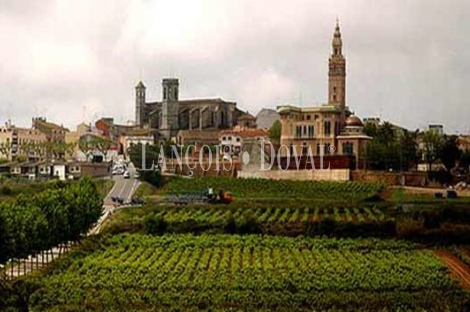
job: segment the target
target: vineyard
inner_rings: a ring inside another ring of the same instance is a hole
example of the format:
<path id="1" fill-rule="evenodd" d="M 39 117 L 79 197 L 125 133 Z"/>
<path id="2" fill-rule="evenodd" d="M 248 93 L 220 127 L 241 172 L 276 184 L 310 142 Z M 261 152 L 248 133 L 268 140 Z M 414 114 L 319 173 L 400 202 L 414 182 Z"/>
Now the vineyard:
<path id="1" fill-rule="evenodd" d="M 373 197 L 383 188 L 381 184 L 350 182 L 337 182 L 315 181 L 311 182 L 301 181 L 277 180 L 253 179 L 237 179 L 225 177 L 211 176 L 188 179 L 174 177 L 163 188 L 161 192 L 164 194 L 169 192 L 188 191 L 200 191 L 211 187 L 216 191 L 220 189 L 227 190 L 234 194 L 236 198 L 307 198 L 347 200 L 354 200 L 358 201 Z"/>
<path id="2" fill-rule="evenodd" d="M 418 250 L 411 244 L 399 241 L 372 239 L 316 239 L 277 237 L 213 235 L 205 236 L 177 235 L 156 237 L 137 235 L 116 235 L 102 242 L 103 247 L 86 255 L 69 255 L 63 261 L 68 265 L 58 265 L 55 270 L 40 279 L 41 287 L 30 299 L 35 311 L 65 311 L 80 308 L 81 311 L 114 311 L 131 310 L 152 311 L 156 309 L 197 310 L 210 308 L 214 310 L 255 310 L 259 309 L 285 311 L 299 310 L 362 311 L 468 311 L 470 302 L 468 294 L 459 290 L 458 283 L 448 277 L 445 265 L 435 257 L 431 251 Z"/>
<path id="3" fill-rule="evenodd" d="M 255 209 L 241 206 L 236 208 L 230 208 L 220 207 L 216 208 L 198 207 L 189 207 L 177 208 L 173 207 L 156 211 L 155 215 L 163 218 L 170 223 L 174 222 L 190 220 L 200 223 L 218 223 L 231 217 L 237 219 L 245 214 L 249 214 L 257 221 L 264 224 L 272 224 L 276 223 L 287 224 L 313 223 L 328 220 L 339 222 L 374 222 L 385 221 L 387 217 L 383 211 L 374 207 L 358 208 L 289 208 L 271 207 Z"/>

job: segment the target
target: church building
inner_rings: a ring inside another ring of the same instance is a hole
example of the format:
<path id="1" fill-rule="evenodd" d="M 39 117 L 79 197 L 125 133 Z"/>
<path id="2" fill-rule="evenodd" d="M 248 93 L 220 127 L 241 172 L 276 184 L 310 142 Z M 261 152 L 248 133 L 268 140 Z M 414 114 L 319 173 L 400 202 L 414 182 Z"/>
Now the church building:
<path id="1" fill-rule="evenodd" d="M 363 156 L 366 145 L 372 138 L 363 133 L 363 124 L 360 118 L 353 115 L 346 103 L 346 61 L 342 50 L 343 46 L 339 24 L 337 20 L 332 42 L 332 53 L 329 59 L 328 86 L 328 103 L 315 107 L 303 107 L 288 105 L 277 106 L 277 111 L 280 115 L 282 127 L 281 134 L 281 144 L 287 147 L 280 150 L 284 157 L 288 152 L 292 155 L 295 151 L 297 155 L 307 155 L 309 147 L 314 155 L 344 155 L 353 156 L 353 169 L 358 167 Z"/>
<path id="2" fill-rule="evenodd" d="M 237 124 L 237 118 L 242 112 L 236 108 L 236 102 L 229 102 L 219 98 L 211 99 L 197 99 L 179 100 L 179 80 L 174 78 L 168 78 L 162 80 L 162 100 L 157 102 L 146 102 L 146 88 L 141 80 L 135 88 L 135 123 L 137 127 L 152 129 L 156 130 L 157 136 L 162 139 L 172 139 L 176 141 L 177 134 L 181 130 L 187 130 L 194 131 L 226 129 L 230 128 Z"/>

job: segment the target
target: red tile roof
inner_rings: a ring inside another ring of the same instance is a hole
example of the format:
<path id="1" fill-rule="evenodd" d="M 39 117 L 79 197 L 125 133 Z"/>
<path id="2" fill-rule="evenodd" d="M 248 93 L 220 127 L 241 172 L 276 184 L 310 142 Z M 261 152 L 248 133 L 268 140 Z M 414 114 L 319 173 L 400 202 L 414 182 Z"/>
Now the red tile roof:
<path id="1" fill-rule="evenodd" d="M 239 136 L 243 138 L 263 137 L 267 136 L 268 132 L 266 130 L 262 129 L 245 129 L 243 130 L 225 130 L 220 132 L 218 136 L 229 135 Z"/>

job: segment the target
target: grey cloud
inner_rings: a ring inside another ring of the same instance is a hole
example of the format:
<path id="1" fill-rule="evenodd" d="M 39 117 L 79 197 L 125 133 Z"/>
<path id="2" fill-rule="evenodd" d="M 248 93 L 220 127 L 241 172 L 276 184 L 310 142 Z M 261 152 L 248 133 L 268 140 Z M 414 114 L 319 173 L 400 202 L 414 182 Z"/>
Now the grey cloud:
<path id="1" fill-rule="evenodd" d="M 45 111 L 49 118 L 73 127 L 83 120 L 83 106 L 87 106 L 87 119 L 101 115 L 113 116 L 122 121 L 133 119 L 133 87 L 140 78 L 147 84 L 150 99 L 160 98 L 160 82 L 163 77 L 172 75 L 181 78 L 181 97 L 220 97 L 237 101 L 242 108 L 255 113 L 262 107 L 271 107 L 288 102 L 298 105 L 311 105 L 325 102 L 327 97 L 327 64 L 336 15 L 340 17 L 347 65 L 347 103 L 361 117 L 378 116 L 411 128 L 423 127 L 432 122 L 444 123 L 449 132 L 469 132 L 466 85 L 469 80 L 469 57 L 470 39 L 466 33 L 470 23 L 466 17 L 470 4 L 463 0 L 444 1 L 426 0 L 398 1 L 267 1 L 163 1 L 20 1 L 0 2 L 0 112 L 0 116 L 12 116 L 15 123 L 29 125 L 31 116 Z"/>

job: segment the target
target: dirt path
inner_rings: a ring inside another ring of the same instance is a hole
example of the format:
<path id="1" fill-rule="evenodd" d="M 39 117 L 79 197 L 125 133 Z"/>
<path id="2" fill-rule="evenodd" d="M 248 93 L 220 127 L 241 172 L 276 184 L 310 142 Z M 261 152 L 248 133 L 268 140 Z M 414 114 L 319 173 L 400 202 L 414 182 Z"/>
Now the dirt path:
<path id="1" fill-rule="evenodd" d="M 436 251 L 436 255 L 448 266 L 451 272 L 451 275 L 458 279 L 463 288 L 470 290 L 470 268 L 463 263 L 455 256 L 451 252 L 444 250 Z"/>
<path id="2" fill-rule="evenodd" d="M 414 194 L 423 194 L 427 195 L 434 196 L 434 194 L 438 192 L 444 193 L 448 190 L 444 187 L 440 188 L 418 187 L 415 187 L 405 186 L 403 188 L 405 192 L 405 193 Z M 465 189 L 459 190 L 461 189 L 456 189 L 456 191 L 460 197 L 469 197 L 470 195 L 470 191 L 469 189 Z"/>
<path id="3" fill-rule="evenodd" d="M 466 248 L 461 248 L 462 255 L 463 254 L 466 256 L 470 258 L 470 250 Z"/>

